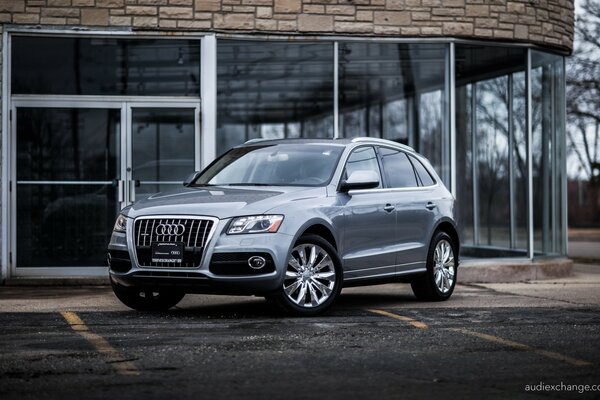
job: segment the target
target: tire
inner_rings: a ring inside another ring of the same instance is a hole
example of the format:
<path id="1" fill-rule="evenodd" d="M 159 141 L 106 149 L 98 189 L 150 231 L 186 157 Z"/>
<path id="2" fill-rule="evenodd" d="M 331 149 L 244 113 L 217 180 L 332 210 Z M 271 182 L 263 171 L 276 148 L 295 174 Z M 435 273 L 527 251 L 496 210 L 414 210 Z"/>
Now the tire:
<path id="1" fill-rule="evenodd" d="M 413 280 L 411 284 L 413 292 L 419 300 L 430 301 L 444 301 L 450 298 L 454 290 L 457 279 L 458 259 L 456 255 L 456 245 L 452 239 L 447 233 L 440 231 L 436 231 L 433 236 L 429 249 L 427 259 L 427 269 L 426 273 Z"/>
<path id="2" fill-rule="evenodd" d="M 132 287 L 128 287 L 122 286 L 115 282 L 111 279 L 112 288 L 116 296 L 122 303 L 131 308 L 140 311 L 165 311 L 171 308 L 180 302 L 186 294 L 184 293 L 160 289 L 161 290 L 150 290 Z"/>
<path id="3" fill-rule="evenodd" d="M 302 316 L 311 316 L 318 315 L 329 309 L 341 291 L 343 277 L 340 259 L 336 251 L 331 244 L 319 236 L 315 235 L 306 235 L 299 238 L 288 256 L 283 284 L 277 292 L 266 297 L 267 301 L 289 315 Z M 314 260 L 311 262 L 313 252 L 314 250 Z"/>

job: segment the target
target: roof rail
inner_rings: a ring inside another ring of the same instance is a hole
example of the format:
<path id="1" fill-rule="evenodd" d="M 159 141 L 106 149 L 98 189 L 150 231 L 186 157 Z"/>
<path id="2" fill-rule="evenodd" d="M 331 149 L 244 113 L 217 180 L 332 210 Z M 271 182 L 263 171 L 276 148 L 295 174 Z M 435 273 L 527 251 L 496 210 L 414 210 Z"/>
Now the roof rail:
<path id="1" fill-rule="evenodd" d="M 405 150 L 413 152 L 416 152 L 413 148 L 407 145 L 390 140 L 386 139 L 379 138 L 363 137 L 357 137 L 352 139 L 352 143 L 359 142 L 372 142 L 376 143 L 392 145 L 403 148 Z"/>
<path id="2" fill-rule="evenodd" d="M 274 139 L 262 138 L 255 138 L 253 139 L 248 140 L 243 144 L 248 144 L 260 142 L 265 141 L 273 140 Z"/>

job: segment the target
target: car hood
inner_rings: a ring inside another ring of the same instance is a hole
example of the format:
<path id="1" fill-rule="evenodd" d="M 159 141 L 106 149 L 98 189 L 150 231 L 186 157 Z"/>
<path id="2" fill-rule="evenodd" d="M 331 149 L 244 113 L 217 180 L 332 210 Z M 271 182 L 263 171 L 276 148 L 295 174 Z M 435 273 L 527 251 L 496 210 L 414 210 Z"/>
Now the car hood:
<path id="1" fill-rule="evenodd" d="M 311 188 L 303 187 L 237 187 L 213 186 L 215 187 L 184 187 L 169 191 L 161 192 L 140 200 L 133 204 L 128 210 L 127 215 L 133 218 L 145 215 L 197 215 L 212 216 L 222 219 L 243 215 L 262 214 L 279 205 L 308 198 L 326 197 L 326 187 Z"/>

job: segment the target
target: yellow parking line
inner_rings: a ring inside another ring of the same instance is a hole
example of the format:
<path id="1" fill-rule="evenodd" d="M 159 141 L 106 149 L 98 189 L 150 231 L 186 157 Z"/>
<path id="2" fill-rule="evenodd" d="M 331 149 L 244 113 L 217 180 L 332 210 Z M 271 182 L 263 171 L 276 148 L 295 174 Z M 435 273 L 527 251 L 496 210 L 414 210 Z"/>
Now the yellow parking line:
<path id="1" fill-rule="evenodd" d="M 132 361 L 122 361 L 124 358 L 121 353 L 109 344 L 108 341 L 99 335 L 91 332 L 87 326 L 75 312 L 60 312 L 73 330 L 83 337 L 95 347 L 97 351 L 107 357 L 109 361 L 117 373 L 124 375 L 140 375 L 140 372 Z"/>
<path id="2" fill-rule="evenodd" d="M 369 309 L 368 311 L 372 313 L 374 313 L 385 316 L 400 320 L 406 322 L 419 329 L 428 329 L 428 326 L 424 323 L 408 317 L 397 314 L 382 310 L 376 309 Z"/>
<path id="3" fill-rule="evenodd" d="M 476 337 L 485 340 L 521 350 L 530 352 L 549 358 L 561 361 L 572 365 L 581 366 L 588 366 L 593 364 L 587 361 L 571 357 L 555 352 L 538 349 L 525 344 L 487 334 L 472 331 L 462 328 L 448 328 L 448 330 Z"/>

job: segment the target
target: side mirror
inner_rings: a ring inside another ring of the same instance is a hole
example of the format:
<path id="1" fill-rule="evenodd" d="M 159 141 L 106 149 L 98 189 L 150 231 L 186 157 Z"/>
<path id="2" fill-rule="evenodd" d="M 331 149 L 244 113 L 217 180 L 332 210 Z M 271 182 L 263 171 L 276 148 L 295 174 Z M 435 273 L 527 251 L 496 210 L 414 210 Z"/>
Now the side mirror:
<path id="1" fill-rule="evenodd" d="M 359 170 L 351 173 L 351 174 L 347 180 L 341 182 L 340 191 L 347 192 L 351 190 L 370 189 L 378 187 L 380 183 L 379 177 L 377 173 L 371 170 Z"/>
<path id="2" fill-rule="evenodd" d="M 199 171 L 195 171 L 186 178 L 183 183 L 183 186 L 188 187 L 198 178 L 201 172 Z"/>

